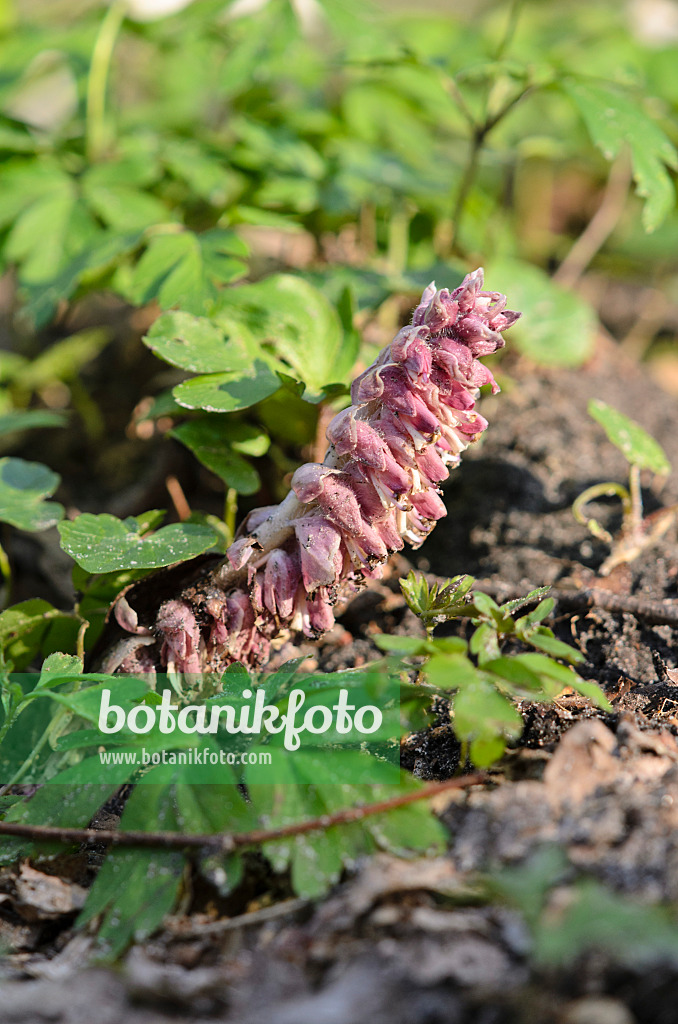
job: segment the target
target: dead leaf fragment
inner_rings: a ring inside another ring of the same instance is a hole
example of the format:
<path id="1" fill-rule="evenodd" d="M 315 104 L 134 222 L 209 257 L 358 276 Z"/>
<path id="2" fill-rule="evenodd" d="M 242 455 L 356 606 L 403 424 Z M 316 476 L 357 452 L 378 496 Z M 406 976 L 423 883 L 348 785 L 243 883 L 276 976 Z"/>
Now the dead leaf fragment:
<path id="1" fill-rule="evenodd" d="M 82 908 L 87 896 L 87 890 L 77 884 L 63 880 L 57 876 L 46 874 L 32 867 L 28 862 L 24 862 L 15 883 L 15 888 L 19 912 L 25 919 L 47 919 L 74 912 Z"/>

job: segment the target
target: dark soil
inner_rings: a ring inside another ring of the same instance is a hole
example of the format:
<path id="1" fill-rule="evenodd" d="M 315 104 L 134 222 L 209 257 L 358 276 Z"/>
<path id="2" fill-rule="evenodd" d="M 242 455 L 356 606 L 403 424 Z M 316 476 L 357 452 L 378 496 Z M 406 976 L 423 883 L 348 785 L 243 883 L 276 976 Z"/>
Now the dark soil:
<path id="1" fill-rule="evenodd" d="M 614 711 L 603 715 L 578 698 L 563 698 L 551 707 L 523 705 L 525 732 L 488 784 L 444 800 L 436 808 L 451 833 L 448 857 L 410 863 L 382 857 L 360 865 L 326 900 L 311 906 L 298 900 L 253 910 L 252 902 L 216 920 L 189 907 L 151 942 L 131 950 L 121 972 L 80 967 L 90 952 L 91 937 L 62 932 L 38 948 L 27 934 L 22 952 L 5 958 L 0 1020 L 5 1024 L 100 1022 L 159 1024 L 172 1020 L 280 1024 L 488 1024 L 559 1021 L 563 1024 L 668 1024 L 678 1018 L 678 960 L 674 952 L 650 953 L 631 962 L 617 951 L 583 951 L 556 967 L 542 964 L 524 919 L 507 901 L 480 894 L 476 877 L 537 864 L 540 853 L 559 848 L 561 881 L 552 898 L 566 905 L 581 878 L 593 878 L 621 895 L 652 903 L 678 903 L 678 740 L 678 631 L 670 625 L 650 625 L 641 615 L 590 607 L 572 611 L 564 600 L 555 609 L 554 631 L 586 655 L 580 673 L 605 688 Z M 505 393 L 484 403 L 491 426 L 485 442 L 470 453 L 447 488 L 448 517 L 411 562 L 439 576 L 472 573 L 500 597 L 548 584 L 571 593 L 593 585 L 620 599 L 631 597 L 654 602 L 678 599 L 678 552 L 674 524 L 659 545 L 604 579 L 595 575 L 608 550 L 573 519 L 569 506 L 582 489 L 601 480 L 625 480 L 626 463 L 585 410 L 589 399 L 598 396 L 638 420 L 662 443 L 674 465 L 678 465 L 675 403 L 609 347 L 584 369 L 543 371 L 504 363 Z M 312 649 L 315 663 L 328 671 L 377 657 L 373 633 L 421 630 L 399 595 L 396 574 L 356 599 L 324 643 Z M 436 726 L 405 741 L 402 761 L 421 778 L 447 778 L 459 769 L 459 749 L 442 705 Z M 678 501 L 678 476 L 674 473 L 661 493 L 644 491 L 647 512 Z M 594 509 L 612 533 L 621 525 L 617 505 L 610 500 Z"/>

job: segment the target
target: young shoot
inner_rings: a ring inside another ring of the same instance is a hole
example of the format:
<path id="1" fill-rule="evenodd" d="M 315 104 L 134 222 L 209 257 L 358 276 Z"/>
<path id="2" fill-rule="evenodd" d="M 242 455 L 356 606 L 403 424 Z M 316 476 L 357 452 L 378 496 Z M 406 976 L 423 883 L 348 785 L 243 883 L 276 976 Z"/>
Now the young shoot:
<path id="1" fill-rule="evenodd" d="M 627 487 L 617 482 L 608 481 L 593 485 L 581 493 L 573 504 L 572 510 L 576 520 L 586 526 L 593 535 L 611 545 L 611 551 L 601 567 L 600 574 L 607 575 L 619 564 L 631 562 L 644 550 L 654 545 L 664 534 L 676 517 L 678 506 L 674 505 L 644 517 L 641 487 L 641 470 L 645 469 L 660 477 L 666 477 L 671 470 L 671 466 L 661 446 L 638 424 L 614 408 L 599 400 L 590 400 L 587 411 L 604 429 L 608 438 L 624 455 L 629 463 L 629 483 Z M 585 508 L 592 500 L 603 497 L 618 496 L 622 503 L 623 519 L 621 533 L 616 539 L 597 520 L 586 513 Z"/>

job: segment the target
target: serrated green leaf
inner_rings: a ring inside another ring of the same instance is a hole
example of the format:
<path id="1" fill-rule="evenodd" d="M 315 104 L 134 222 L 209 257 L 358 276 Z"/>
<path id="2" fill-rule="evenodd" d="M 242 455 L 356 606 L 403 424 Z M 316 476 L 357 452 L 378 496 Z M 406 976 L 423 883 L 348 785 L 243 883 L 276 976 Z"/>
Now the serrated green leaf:
<path id="1" fill-rule="evenodd" d="M 220 298 L 215 319 L 235 336 L 244 324 L 257 342 L 271 344 L 277 356 L 286 361 L 296 377 L 304 382 L 311 391 L 318 391 L 331 382 L 340 380 L 351 367 L 344 364 L 353 362 L 353 352 L 346 354 L 342 351 L 343 336 L 339 319 L 334 309 L 324 295 L 302 278 L 280 274 L 256 283 L 226 290 Z"/>
<path id="2" fill-rule="evenodd" d="M 5 253 L 9 260 L 21 264 L 20 274 L 22 281 L 39 283 L 50 280 L 59 270 L 63 263 L 67 233 L 76 202 L 75 194 L 71 182 L 64 182 L 57 191 L 38 199 L 21 214 L 14 224 L 6 242 Z"/>
<path id="3" fill-rule="evenodd" d="M 64 513 L 63 507 L 58 503 L 44 501 L 53 494 L 60 482 L 60 477 L 43 465 L 15 458 L 5 457 L 0 459 L 0 520 L 18 528 L 32 532 L 44 530 L 58 523 Z"/>
<path id="4" fill-rule="evenodd" d="M 270 396 L 281 388 L 281 378 L 262 361 L 258 360 L 249 368 L 249 372 L 231 373 L 215 373 L 196 377 L 173 388 L 173 396 L 180 405 L 190 409 L 202 409 L 209 412 L 231 412 L 250 407 Z"/>
<path id="5" fill-rule="evenodd" d="M 637 423 L 607 404 L 599 400 L 594 399 L 589 401 L 588 412 L 604 429 L 609 440 L 620 449 L 629 462 L 643 469 L 648 469 L 657 474 L 669 474 L 671 466 L 666 455 L 658 442 Z"/>
<path id="6" fill-rule="evenodd" d="M 36 685 L 36 689 L 49 684 L 50 678 L 56 676 L 62 677 L 66 674 L 76 676 L 81 675 L 83 668 L 82 659 L 78 656 L 58 652 L 54 652 L 47 657 L 43 663 L 40 674 L 40 677 Z"/>
<path id="7" fill-rule="evenodd" d="M 133 272 L 129 294 L 132 301 L 141 306 L 155 298 L 164 310 L 176 306 L 189 313 L 201 314 L 218 295 L 218 286 L 237 280 L 246 273 L 246 264 L 231 255 L 233 234 L 216 229 L 197 235 L 189 231 L 158 235 L 152 239 Z"/>
<path id="8" fill-rule="evenodd" d="M 148 850 L 114 848 L 109 853 L 89 893 L 86 904 L 75 925 L 81 927 L 94 917 L 104 914 L 98 935 L 99 947 L 104 956 L 112 959 L 118 956 L 132 940 L 142 941 L 155 931 L 165 915 L 173 909 L 177 899 L 185 862 L 181 851 L 156 849 Z M 177 830 L 177 824 L 169 783 L 174 772 L 162 765 L 148 773 L 156 782 L 137 787 L 126 803 L 121 819 L 120 829 L 148 831 Z"/>
<path id="9" fill-rule="evenodd" d="M 73 521 L 61 523 L 59 529 L 63 549 L 83 568 L 89 572 L 100 573 L 114 572 L 126 569 L 142 569 L 157 568 L 188 560 L 206 551 L 215 544 L 217 537 L 212 528 L 187 523 L 173 524 L 165 527 L 148 537 L 142 537 L 137 523 L 132 520 L 122 521 L 109 514 L 95 515 L 84 512 Z"/>
<path id="10" fill-rule="evenodd" d="M 173 221 L 174 217 L 161 201 L 153 195 L 126 184 L 98 184 L 94 178 L 86 176 L 83 183 L 85 197 L 93 210 L 107 226 L 121 234 L 143 230 L 152 226 Z"/>
<path id="11" fill-rule="evenodd" d="M 202 374 L 245 371 L 251 366 L 257 350 L 250 345 L 247 339 L 242 339 L 236 334 L 227 337 L 225 331 L 210 320 L 187 312 L 180 311 L 166 313 L 157 319 L 144 339 L 144 343 L 166 362 L 183 369 Z"/>
<path id="12" fill-rule="evenodd" d="M 594 143 L 609 161 L 614 159 L 626 144 L 630 149 L 638 194 L 646 199 L 642 222 L 648 232 L 659 226 L 673 207 L 676 199 L 675 189 L 665 165 L 675 169 L 678 165 L 678 153 L 668 137 L 641 106 L 637 105 L 629 95 L 613 87 L 583 80 L 565 80 L 561 86 L 578 107 Z"/>

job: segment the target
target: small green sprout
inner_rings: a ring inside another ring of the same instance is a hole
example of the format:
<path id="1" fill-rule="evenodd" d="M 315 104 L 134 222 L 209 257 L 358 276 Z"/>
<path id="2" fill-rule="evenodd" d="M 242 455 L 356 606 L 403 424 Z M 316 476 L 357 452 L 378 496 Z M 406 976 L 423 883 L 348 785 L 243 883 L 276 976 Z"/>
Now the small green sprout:
<path id="1" fill-rule="evenodd" d="M 543 621 L 553 612 L 555 601 L 545 596 L 549 588 L 538 588 L 524 597 L 499 604 L 488 594 L 472 589 L 476 580 L 466 574 L 440 583 L 429 584 L 425 577 L 412 571 L 400 584 L 409 607 L 425 624 L 427 638 L 381 635 L 374 640 L 381 649 L 401 658 L 424 658 L 412 693 L 404 694 L 405 702 L 440 696 L 450 699 L 455 733 L 462 745 L 462 762 L 468 757 L 479 767 L 487 767 L 503 756 L 508 741 L 518 739 L 523 729 L 523 721 L 514 701 L 552 702 L 565 688 L 571 688 L 606 711 L 610 707 L 601 690 L 578 676 L 571 665 L 584 661 L 579 651 L 557 639 Z M 433 638 L 436 625 L 458 618 L 469 618 L 475 628 L 468 641 L 459 637 Z M 518 643 L 533 650 L 503 652 L 507 640 Z M 515 613 L 530 605 L 535 605 L 533 610 L 519 616 Z"/>
<path id="2" fill-rule="evenodd" d="M 619 564 L 632 561 L 645 549 L 655 544 L 666 531 L 678 512 L 678 506 L 672 506 L 644 518 L 641 488 L 641 470 L 648 470 L 658 476 L 668 476 L 671 466 L 661 446 L 638 424 L 614 408 L 599 400 L 590 400 L 587 411 L 604 429 L 608 438 L 624 455 L 629 463 L 629 486 L 607 481 L 588 487 L 573 503 L 572 510 L 576 520 L 586 526 L 593 535 L 611 545 L 612 551 L 599 570 L 602 575 L 607 575 Z M 622 501 L 623 521 L 620 537 L 616 539 L 594 518 L 587 515 L 584 510 L 588 503 L 601 496 L 618 496 Z"/>

